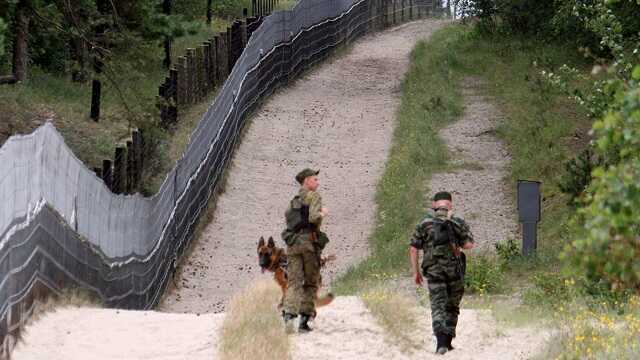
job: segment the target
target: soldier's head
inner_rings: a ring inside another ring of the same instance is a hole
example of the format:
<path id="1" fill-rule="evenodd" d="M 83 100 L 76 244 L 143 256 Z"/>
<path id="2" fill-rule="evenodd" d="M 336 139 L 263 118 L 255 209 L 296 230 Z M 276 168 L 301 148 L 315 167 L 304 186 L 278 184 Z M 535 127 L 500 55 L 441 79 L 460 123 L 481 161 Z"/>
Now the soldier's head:
<path id="1" fill-rule="evenodd" d="M 298 183 L 305 188 L 309 190 L 314 191 L 318 188 L 319 184 L 318 175 L 320 170 L 314 170 L 306 168 L 298 173 L 295 178 Z"/>
<path id="2" fill-rule="evenodd" d="M 435 194 L 432 199 L 432 209 L 447 208 L 445 209 L 451 210 L 453 206 L 452 203 L 452 197 L 451 193 L 444 191 L 442 191 Z"/>

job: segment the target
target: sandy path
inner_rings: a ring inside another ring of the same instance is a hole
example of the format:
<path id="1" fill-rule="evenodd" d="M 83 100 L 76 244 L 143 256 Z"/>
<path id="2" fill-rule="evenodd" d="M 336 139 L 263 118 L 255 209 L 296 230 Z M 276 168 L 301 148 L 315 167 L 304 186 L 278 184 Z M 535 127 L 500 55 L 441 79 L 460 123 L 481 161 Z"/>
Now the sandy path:
<path id="1" fill-rule="evenodd" d="M 61 308 L 54 312 L 48 313 L 27 328 L 23 339 L 13 351 L 12 360 L 88 360 L 110 360 L 121 359 L 134 360 L 138 359 L 175 360 L 189 359 L 196 360 L 210 360 L 215 357 L 218 332 L 216 330 L 222 323 L 224 314 L 171 314 L 149 311 L 128 311 L 108 309 L 82 308 Z"/>
<path id="2" fill-rule="evenodd" d="M 12 360 L 88 360 L 143 359 L 166 360 L 218 360 L 219 331 L 224 319 L 224 314 L 208 314 L 200 315 L 85 308 L 64 308 L 47 314 L 26 329 L 23 340 L 14 350 Z M 403 359 L 441 359 L 433 353 L 434 345 L 430 336 L 430 325 L 429 311 L 424 308 L 419 309 L 421 329 L 416 329 L 416 336 L 424 341 L 422 348 L 407 355 L 385 337 L 385 333 L 358 297 L 339 297 L 329 306 L 321 308 L 317 319 L 312 325 L 315 329 L 310 335 L 292 334 L 291 359 L 325 360 L 332 359 L 361 359 L 374 360 Z M 462 310 L 459 322 L 458 338 L 453 342 L 457 349 L 446 356 L 451 359 L 529 359 L 549 338 L 549 332 L 530 327 L 522 328 L 500 328 L 493 319 L 488 311 Z"/>
<path id="3" fill-rule="evenodd" d="M 507 175 L 510 157 L 504 146 L 495 136 L 495 129 L 501 116 L 493 104 L 482 93 L 481 84 L 476 78 L 466 78 L 463 84 L 464 112 L 461 119 L 440 131 L 439 135 L 445 142 L 452 157 L 452 162 L 460 168 L 451 172 L 434 174 L 429 187 L 433 193 L 443 190 L 451 191 L 454 198 L 454 210 L 457 216 L 463 217 L 468 222 L 475 237 L 477 248 L 481 250 L 491 250 L 496 242 L 516 237 L 518 226 L 516 221 L 517 215 L 511 196 L 505 187 L 504 180 Z"/>
<path id="4" fill-rule="evenodd" d="M 213 220 L 206 228 L 183 266 L 179 289 L 166 295 L 159 309 L 171 312 L 221 312 L 233 293 L 261 275 L 257 266 L 255 251 L 259 236 L 274 236 L 280 246 L 284 246 L 279 236 L 283 226 L 283 214 L 288 202 L 298 189 L 293 176 L 306 166 L 321 169 L 321 193 L 330 213 L 323 227 L 332 240 L 325 252 L 338 254 L 338 260 L 328 266 L 323 275 L 327 283 L 337 274 L 367 255 L 367 239 L 375 218 L 375 186 L 382 171 L 391 142 L 395 112 L 399 103 L 399 87 L 409 64 L 409 54 L 418 39 L 426 38 L 447 22 L 436 20 L 427 20 L 406 24 L 365 38 L 355 43 L 346 53 L 320 67 L 270 98 L 255 117 L 235 155 L 225 192 L 219 197 Z"/>
<path id="5" fill-rule="evenodd" d="M 442 359 L 442 356 L 434 354 L 435 343 L 431 336 L 429 310 L 424 308 L 419 309 L 421 329 L 415 329 L 415 336 L 424 340 L 423 347 L 410 354 L 402 353 L 400 349 L 386 338 L 384 332 L 358 297 L 339 297 L 328 307 L 320 309 L 318 318 L 313 325 L 315 329 L 310 335 L 294 335 L 293 345 L 291 351 L 293 359 L 323 360 L 328 359 L 365 359 L 369 360 L 404 359 Z M 454 342 L 455 350 L 447 354 L 447 359 L 491 359 L 510 360 L 531 358 L 549 338 L 549 332 L 533 327 L 511 328 L 501 328 L 495 321 L 489 311 L 467 310 L 462 309 L 459 319 L 458 335 Z"/>

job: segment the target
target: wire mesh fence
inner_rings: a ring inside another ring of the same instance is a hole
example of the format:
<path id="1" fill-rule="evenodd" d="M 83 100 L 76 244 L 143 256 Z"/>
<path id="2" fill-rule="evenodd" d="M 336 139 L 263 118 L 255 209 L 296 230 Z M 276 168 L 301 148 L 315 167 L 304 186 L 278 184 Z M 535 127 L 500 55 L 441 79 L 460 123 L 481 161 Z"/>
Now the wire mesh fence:
<path id="1" fill-rule="evenodd" d="M 79 287 L 90 290 L 109 307 L 149 309 L 158 303 L 173 268 L 192 238 L 195 225 L 213 193 L 217 189 L 248 115 L 271 93 L 331 54 L 332 50 L 363 35 L 402 22 L 443 12 L 438 3 L 427 0 L 302 0 L 291 10 L 275 12 L 263 18 L 259 27 L 255 29 L 218 95 L 195 129 L 181 158 L 167 176 L 158 193 L 150 197 L 114 194 L 94 172 L 88 169 L 77 159 L 51 124 L 47 124 L 28 135 L 11 137 L 0 150 L 0 335 L 6 357 L 16 333 L 29 317 L 35 301 L 50 292 L 56 293 L 66 287 Z"/>

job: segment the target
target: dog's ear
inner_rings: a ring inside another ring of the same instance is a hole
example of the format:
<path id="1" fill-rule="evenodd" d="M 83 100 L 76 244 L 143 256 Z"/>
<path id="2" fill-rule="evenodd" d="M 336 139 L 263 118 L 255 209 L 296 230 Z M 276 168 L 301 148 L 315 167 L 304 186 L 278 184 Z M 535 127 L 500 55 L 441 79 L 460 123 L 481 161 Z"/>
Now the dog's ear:
<path id="1" fill-rule="evenodd" d="M 275 247 L 275 243 L 273 237 L 269 237 L 268 242 L 268 247 L 272 248 Z"/>
<path id="2" fill-rule="evenodd" d="M 259 248 L 265 245 L 265 242 L 264 237 L 261 236 L 258 243 L 258 248 Z"/>

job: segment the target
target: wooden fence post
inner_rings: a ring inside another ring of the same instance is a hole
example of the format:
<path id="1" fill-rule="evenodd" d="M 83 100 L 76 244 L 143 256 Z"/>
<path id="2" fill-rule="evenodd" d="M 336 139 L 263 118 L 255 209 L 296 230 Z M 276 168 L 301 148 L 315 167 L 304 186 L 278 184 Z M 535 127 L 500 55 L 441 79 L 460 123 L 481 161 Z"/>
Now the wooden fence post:
<path id="1" fill-rule="evenodd" d="M 186 66 L 187 60 L 185 56 L 180 56 L 178 59 L 176 68 L 177 76 L 177 94 L 176 105 L 182 105 L 187 103 L 186 90 L 187 84 L 187 80 Z"/>
<path id="2" fill-rule="evenodd" d="M 134 178 L 134 173 L 136 170 L 135 165 L 134 150 L 132 141 L 127 141 L 126 144 L 126 193 L 129 194 L 133 193 L 135 187 L 134 182 L 135 176 Z"/>
<path id="3" fill-rule="evenodd" d="M 102 178 L 106 186 L 109 190 L 113 191 L 113 184 L 112 165 L 112 161 L 110 160 L 105 159 L 104 161 L 103 159 L 102 170 Z"/>
<path id="4" fill-rule="evenodd" d="M 116 147 L 115 152 L 114 162 L 113 177 L 113 192 L 117 194 L 122 193 L 125 188 L 126 182 L 126 162 L 125 147 Z"/>
<path id="5" fill-rule="evenodd" d="M 142 176 L 142 159 L 143 155 L 142 148 L 142 142 L 141 135 L 139 131 L 132 131 L 132 139 L 134 158 L 134 163 L 135 161 L 134 168 L 135 168 L 134 175 L 134 188 L 138 188 L 140 184 Z"/>

